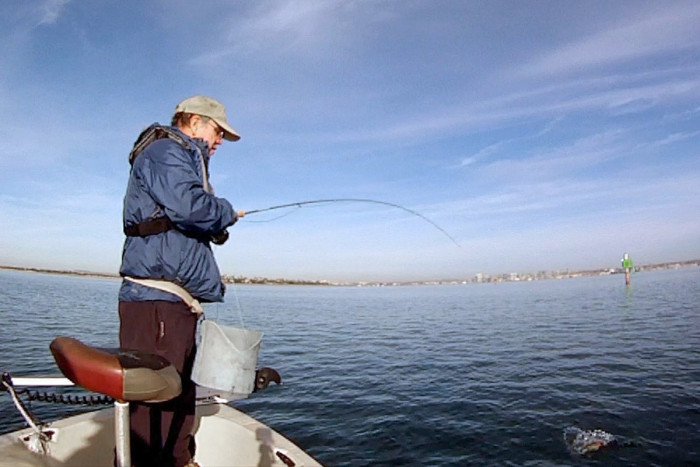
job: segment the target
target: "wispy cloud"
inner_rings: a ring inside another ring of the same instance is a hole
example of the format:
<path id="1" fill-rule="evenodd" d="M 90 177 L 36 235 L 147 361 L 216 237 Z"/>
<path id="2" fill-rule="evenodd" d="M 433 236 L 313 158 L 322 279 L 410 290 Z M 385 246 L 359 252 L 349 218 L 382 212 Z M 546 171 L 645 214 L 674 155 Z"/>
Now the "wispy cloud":
<path id="1" fill-rule="evenodd" d="M 561 223 L 580 222 L 584 218 L 592 226 L 598 223 L 602 214 L 602 219 L 631 219 L 653 213 L 690 212 L 700 207 L 700 187 L 697 183 L 698 172 L 694 171 L 682 177 L 672 176 L 660 177 L 656 180 L 640 184 L 635 177 L 627 177 L 623 174 L 598 179 L 580 180 L 573 178 L 565 178 L 528 183 L 506 184 L 491 192 L 463 199 L 455 199 L 418 207 L 421 211 L 433 213 L 436 219 L 462 219 L 466 222 L 465 226 L 476 223 L 479 228 L 493 221 L 512 224 L 514 229 L 524 227 L 522 214 L 530 219 L 527 225 L 548 225 Z M 638 204 L 638 200 L 644 200 L 644 204 Z"/>
<path id="2" fill-rule="evenodd" d="M 40 9 L 40 17 L 37 25 L 42 25 L 53 24 L 57 22 L 66 6 L 71 0 L 45 0 Z"/>
<path id="3" fill-rule="evenodd" d="M 246 38 L 256 38 L 259 42 L 269 45 L 284 43 L 291 47 L 301 44 L 310 40 L 324 37 L 331 29 L 337 18 L 334 12 L 338 10 L 340 5 L 338 2 L 315 2 L 291 1 L 276 4 L 271 8 L 267 5 L 256 9 L 255 13 L 245 22 L 240 24 L 242 29 L 230 32 L 229 40 L 236 41 Z M 249 46 L 255 45 L 252 41 L 245 44 Z"/>
<path id="4" fill-rule="evenodd" d="M 542 129 L 530 135 L 523 136 L 519 138 L 511 138 L 493 143 L 481 149 L 472 155 L 463 158 L 457 166 L 451 168 L 459 168 L 471 166 L 494 158 L 499 154 L 508 150 L 509 147 L 531 140 L 536 140 L 548 134 L 556 127 L 557 123 L 563 120 L 563 117 L 557 117 L 546 123 Z"/>
<path id="5" fill-rule="evenodd" d="M 482 168 L 482 172 L 493 178 L 507 177 L 512 180 L 522 178 L 532 179 L 553 178 L 570 174 L 574 171 L 596 166 L 613 158 L 622 157 L 629 152 L 628 142 L 624 137 L 624 132 L 617 130 L 611 130 L 595 134 L 587 135 L 577 140 L 568 141 L 563 145 L 552 147 L 541 147 L 525 153 L 519 152 L 516 157 L 504 158 L 485 164 Z"/>
<path id="6" fill-rule="evenodd" d="M 651 144 L 658 147 L 665 146 L 695 138 L 700 136 L 700 129 L 699 131 L 679 132 L 673 133 L 660 140 L 652 142 Z"/>
<path id="7" fill-rule="evenodd" d="M 639 58 L 653 58 L 661 54 L 669 52 L 676 53 L 690 47 L 697 47 L 700 43 L 700 37 L 697 33 L 697 26 L 700 22 L 700 5 L 695 2 L 666 4 L 663 9 L 655 8 L 627 18 L 612 28 L 607 26 L 591 35 L 558 48 L 532 60 L 521 68 L 520 76 L 545 75 L 579 72 L 596 69 L 613 64 L 620 65 Z"/>
<path id="8" fill-rule="evenodd" d="M 245 11 L 242 17 L 240 11 L 220 19 L 225 26 L 220 28 L 216 40 L 220 45 L 215 52 L 207 51 L 191 59 L 192 64 L 212 64 L 222 59 L 233 55 L 254 57 L 260 54 L 275 56 L 282 54 L 298 58 L 303 56 L 318 60 L 326 53 L 330 53 L 335 45 L 344 40 L 345 17 L 355 9 L 356 4 L 352 2 L 342 2 L 334 0 L 321 2 L 310 2 L 295 0 L 287 2 L 263 2 Z"/>
<path id="9" fill-rule="evenodd" d="M 687 99 L 697 99 L 700 92 L 700 78 L 696 76 L 667 77 L 664 82 L 621 82 L 611 85 L 608 79 L 580 81 L 554 85 L 546 85 L 533 89 L 509 89 L 502 95 L 492 98 L 487 97 L 469 102 L 436 107 L 423 112 L 419 115 L 403 114 L 378 126 L 375 121 L 371 128 L 356 129 L 350 133 L 337 132 L 334 137 L 336 141 L 409 140 L 429 139 L 438 136 L 497 127 L 531 119 L 555 119 L 578 112 L 601 111 L 608 115 L 640 112 L 656 106 L 666 106 L 680 103 Z M 606 84 L 613 87 L 600 89 Z"/>

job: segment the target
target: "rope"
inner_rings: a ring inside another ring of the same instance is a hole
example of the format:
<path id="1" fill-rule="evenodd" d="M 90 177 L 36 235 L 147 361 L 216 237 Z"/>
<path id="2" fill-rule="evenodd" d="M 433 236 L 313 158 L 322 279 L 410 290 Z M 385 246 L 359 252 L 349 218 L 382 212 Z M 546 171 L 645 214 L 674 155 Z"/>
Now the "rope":
<path id="1" fill-rule="evenodd" d="M 9 376 L 9 374 L 7 378 L 3 374 L 2 383 L 6 390 L 9 392 L 14 404 L 20 413 L 27 423 L 37 434 L 42 435 L 40 428 L 38 427 L 39 423 L 27 409 L 23 403 L 19 398 L 17 393 L 14 387 L 11 383 Z"/>
<path id="2" fill-rule="evenodd" d="M 67 404 L 85 404 L 90 405 L 111 403 L 112 399 L 105 396 L 77 396 L 30 391 L 26 389 L 17 391 L 12 383 L 12 379 L 8 373 L 2 373 L 2 384 L 1 388 L 7 391 L 10 395 L 15 406 L 33 432 L 24 438 L 27 448 L 32 452 L 44 455 L 48 452 L 48 444 L 56 431 L 45 429 L 45 424 L 37 420 L 18 396 L 25 393 L 30 401 L 35 400 L 46 402 L 57 402 Z"/>

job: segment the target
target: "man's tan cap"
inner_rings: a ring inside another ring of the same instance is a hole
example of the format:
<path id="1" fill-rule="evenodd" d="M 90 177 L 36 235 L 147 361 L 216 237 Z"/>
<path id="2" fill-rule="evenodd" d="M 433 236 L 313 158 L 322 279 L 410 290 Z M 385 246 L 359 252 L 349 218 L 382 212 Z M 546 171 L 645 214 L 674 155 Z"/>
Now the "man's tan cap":
<path id="1" fill-rule="evenodd" d="M 224 130 L 224 139 L 231 141 L 236 141 L 240 139 L 240 136 L 234 128 L 228 123 L 224 105 L 212 98 L 202 95 L 197 95 L 188 98 L 180 102 L 175 109 L 176 114 L 182 112 L 194 114 L 211 118 Z"/>

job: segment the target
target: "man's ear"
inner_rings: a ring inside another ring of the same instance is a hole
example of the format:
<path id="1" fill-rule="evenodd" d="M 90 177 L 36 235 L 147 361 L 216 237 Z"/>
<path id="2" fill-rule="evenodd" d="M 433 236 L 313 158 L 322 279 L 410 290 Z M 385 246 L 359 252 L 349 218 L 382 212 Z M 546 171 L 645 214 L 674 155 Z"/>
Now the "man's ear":
<path id="1" fill-rule="evenodd" d="M 190 117 L 189 123 L 190 127 L 192 127 L 193 131 L 197 127 L 201 126 L 202 122 L 202 118 L 200 115 L 194 114 Z"/>

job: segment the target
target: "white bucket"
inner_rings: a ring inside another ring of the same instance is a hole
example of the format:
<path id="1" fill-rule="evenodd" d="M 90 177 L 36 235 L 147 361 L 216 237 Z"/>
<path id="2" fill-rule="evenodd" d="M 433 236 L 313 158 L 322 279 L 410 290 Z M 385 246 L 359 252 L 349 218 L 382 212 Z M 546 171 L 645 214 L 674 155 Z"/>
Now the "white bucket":
<path id="1" fill-rule="evenodd" d="M 199 385 L 228 393 L 243 394 L 247 395 L 253 392 L 255 381 L 255 373 L 262 336 L 262 332 L 228 326 L 221 326 L 210 320 L 204 320 L 200 325 L 200 335 L 201 339 L 197 349 L 192 374 L 192 381 Z"/>

